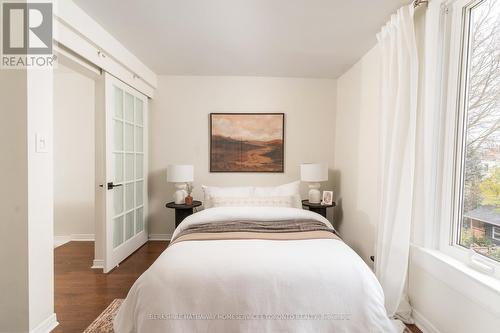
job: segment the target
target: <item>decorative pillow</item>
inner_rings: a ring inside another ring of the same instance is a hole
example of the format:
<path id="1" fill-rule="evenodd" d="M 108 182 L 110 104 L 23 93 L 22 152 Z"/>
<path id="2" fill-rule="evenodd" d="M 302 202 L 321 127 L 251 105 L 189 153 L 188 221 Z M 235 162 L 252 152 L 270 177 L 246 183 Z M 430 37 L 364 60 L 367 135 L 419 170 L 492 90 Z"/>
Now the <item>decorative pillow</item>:
<path id="1" fill-rule="evenodd" d="M 254 191 L 254 187 L 249 186 L 243 187 L 221 187 L 209 186 L 201 185 L 204 193 L 204 208 L 208 208 L 213 207 L 212 202 L 213 198 L 220 197 L 235 197 L 239 198 L 244 197 L 249 197 L 253 196 Z"/>
<path id="2" fill-rule="evenodd" d="M 302 205 L 300 193 L 300 181 L 296 181 L 291 183 L 286 184 L 272 187 L 255 187 L 254 192 L 255 197 L 277 197 L 290 196 L 294 199 L 292 207 L 297 208 L 302 208 Z"/>
<path id="3" fill-rule="evenodd" d="M 286 196 L 264 197 L 257 197 L 213 197 L 211 200 L 212 207 L 288 207 L 293 208 L 295 199 L 293 196 Z"/>

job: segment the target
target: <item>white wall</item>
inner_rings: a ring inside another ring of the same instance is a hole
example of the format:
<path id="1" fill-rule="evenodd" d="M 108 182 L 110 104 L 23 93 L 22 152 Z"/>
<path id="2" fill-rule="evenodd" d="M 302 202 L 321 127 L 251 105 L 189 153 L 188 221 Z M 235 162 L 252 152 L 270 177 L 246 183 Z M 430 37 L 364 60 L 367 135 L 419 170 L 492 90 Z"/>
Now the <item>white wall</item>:
<path id="1" fill-rule="evenodd" d="M 29 279 L 29 323 L 30 331 L 52 328 L 55 324 L 54 301 L 53 245 L 53 123 L 53 72 L 46 70 L 29 69 L 27 85 L 27 116 L 28 172 L 28 245 L 29 267 L 28 273 Z M 48 148 L 46 152 L 37 152 L 35 148 L 35 139 L 37 134 L 45 137 Z"/>
<path id="2" fill-rule="evenodd" d="M 500 323 L 499 292 L 486 286 L 476 280 L 472 279 L 463 272 L 446 263 L 427 255 L 417 248 L 412 246 L 409 274 L 409 296 L 414 310 L 413 315 L 418 325 L 425 332 L 439 332 L 443 333 L 452 332 L 464 333 L 475 332 L 499 332 Z"/>
<path id="3" fill-rule="evenodd" d="M 367 263 L 372 264 L 368 256 L 373 255 L 377 228 L 379 187 L 377 182 L 379 141 L 379 80 L 380 56 L 376 46 L 341 77 L 337 81 L 337 110 L 335 126 L 335 154 L 334 167 L 336 175 L 335 185 L 340 189 L 339 198 L 340 208 L 336 211 L 340 232 L 344 239 Z M 442 276 L 441 270 L 437 271 L 433 265 L 423 264 L 423 260 L 410 260 L 409 295 L 418 326 L 425 332 L 459 333 L 499 331 L 500 319 L 492 310 L 480 304 L 481 302 L 470 297 L 464 292 L 448 283 L 446 279 L 456 279 L 458 272 Z"/>
<path id="4" fill-rule="evenodd" d="M 0 122 L 0 150 L 1 154 L 0 191 L 0 262 L 3 266 L 0 275 L 0 332 L 27 332 L 29 327 L 28 318 L 29 311 L 28 276 L 28 211 L 27 128 L 26 71 L 18 70 L 0 70 L 0 114 L 2 118 Z"/>
<path id="5" fill-rule="evenodd" d="M 151 102 L 150 125 L 149 201 L 150 207 L 149 234 L 168 234 L 174 230 L 174 211 L 165 208 L 165 202 L 172 201 L 173 185 L 166 183 L 166 168 L 168 164 L 193 164 L 195 169 L 195 199 L 202 199 L 201 185 L 270 185 L 284 183 L 299 179 L 299 165 L 303 162 L 323 162 L 333 166 L 335 100 L 336 80 L 250 77 L 207 77 L 185 76 L 161 76 L 159 80 L 159 84 L 155 99 Z M 210 112 L 285 112 L 285 172 L 268 174 L 218 173 L 209 173 L 209 116 Z M 323 189 L 331 189 L 333 180 L 331 176 L 330 182 L 323 185 Z"/>
<path id="6" fill-rule="evenodd" d="M 52 71 L 30 70 L 0 70 L 0 96 L 2 121 L 0 121 L 1 149 L 0 232 L 0 261 L 2 268 L 0 275 L 0 332 L 27 332 L 42 328 L 51 329 L 55 324 L 53 278 L 53 213 L 52 202 L 53 198 L 52 165 Z M 48 148 L 48 152 L 35 152 L 35 135 L 44 136 Z"/>
<path id="7" fill-rule="evenodd" d="M 337 225 L 340 233 L 347 243 L 372 267 L 370 256 L 374 254 L 375 234 L 378 210 L 378 196 L 377 177 L 379 158 L 379 147 L 378 143 L 379 129 L 379 84 L 380 70 L 378 47 L 371 50 L 347 72 L 337 80 L 337 108 L 335 134 L 335 185 L 339 190 L 337 201 L 340 205 L 336 211 Z"/>
<path id="8" fill-rule="evenodd" d="M 93 80 L 66 67 L 60 66 L 54 72 L 54 235 L 59 236 L 67 236 L 75 234 L 83 235 L 94 234 L 94 197 L 95 169 L 95 133 L 94 129 L 95 119 L 94 91 L 95 85 Z"/>

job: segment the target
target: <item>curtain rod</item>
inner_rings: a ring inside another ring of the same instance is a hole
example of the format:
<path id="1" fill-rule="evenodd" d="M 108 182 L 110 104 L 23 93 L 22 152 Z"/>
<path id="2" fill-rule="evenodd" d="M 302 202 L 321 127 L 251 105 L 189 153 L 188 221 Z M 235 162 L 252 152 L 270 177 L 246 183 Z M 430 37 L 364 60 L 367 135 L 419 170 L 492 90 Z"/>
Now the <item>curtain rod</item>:
<path id="1" fill-rule="evenodd" d="M 416 8 L 420 6 L 421 5 L 425 5 L 427 7 L 429 1 L 425 0 L 414 0 L 413 4 L 414 8 Z"/>

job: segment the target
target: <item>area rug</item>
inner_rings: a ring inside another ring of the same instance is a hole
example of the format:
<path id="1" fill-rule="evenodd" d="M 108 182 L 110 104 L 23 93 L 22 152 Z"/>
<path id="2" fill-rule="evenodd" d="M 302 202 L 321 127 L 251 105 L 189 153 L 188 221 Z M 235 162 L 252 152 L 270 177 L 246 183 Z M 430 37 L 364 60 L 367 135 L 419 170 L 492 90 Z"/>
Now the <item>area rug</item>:
<path id="1" fill-rule="evenodd" d="M 111 303 L 92 323 L 83 333 L 114 333 L 113 326 L 113 321 L 120 307 L 124 300 L 125 299 L 114 299 Z"/>

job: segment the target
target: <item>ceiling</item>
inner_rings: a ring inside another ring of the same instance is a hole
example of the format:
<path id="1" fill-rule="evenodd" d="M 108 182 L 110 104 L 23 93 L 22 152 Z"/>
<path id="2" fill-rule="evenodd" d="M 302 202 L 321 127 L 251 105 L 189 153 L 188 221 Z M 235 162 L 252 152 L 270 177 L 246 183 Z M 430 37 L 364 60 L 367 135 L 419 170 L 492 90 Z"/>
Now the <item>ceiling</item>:
<path id="1" fill-rule="evenodd" d="M 396 9 L 410 1 L 406 0 L 150 0 L 146 1 L 132 0 L 74 0 L 77 5 L 85 11 L 154 71 L 158 74 L 179 75 L 238 75 L 296 77 L 336 78 L 342 74 L 376 43 L 375 35 Z"/>

